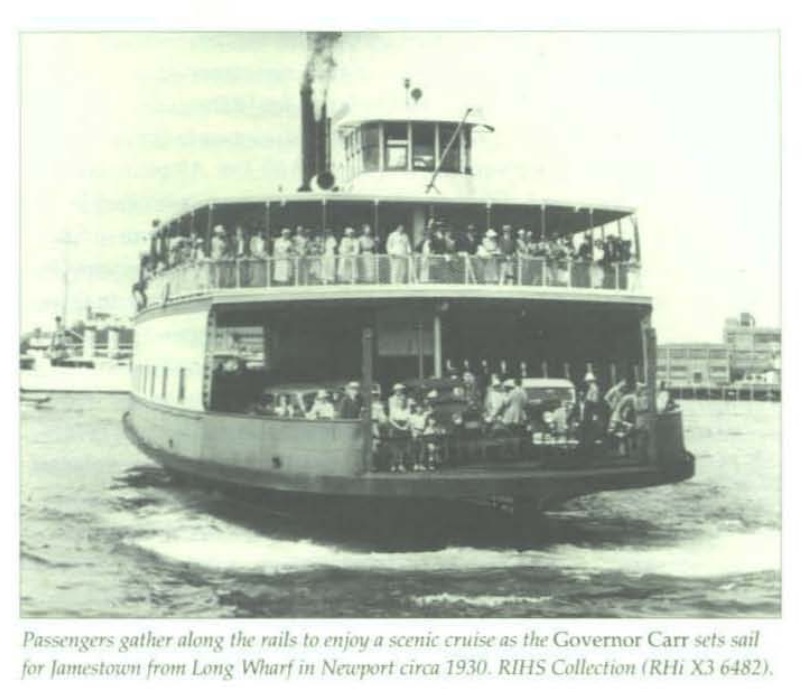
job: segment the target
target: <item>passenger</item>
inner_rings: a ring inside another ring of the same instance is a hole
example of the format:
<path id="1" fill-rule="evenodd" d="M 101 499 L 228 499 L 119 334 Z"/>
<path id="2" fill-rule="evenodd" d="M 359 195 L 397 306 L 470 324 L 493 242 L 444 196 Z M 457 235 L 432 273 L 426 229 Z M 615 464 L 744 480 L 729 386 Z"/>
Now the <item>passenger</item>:
<path id="1" fill-rule="evenodd" d="M 464 394 L 468 401 L 476 406 L 480 403 L 480 396 L 478 386 L 474 375 L 470 370 L 465 370 L 462 376 L 462 381 L 464 389 Z"/>
<path id="2" fill-rule="evenodd" d="M 310 279 L 313 284 L 321 284 L 323 280 L 323 263 L 322 258 L 324 251 L 324 239 L 320 233 L 308 234 L 308 239 L 307 250 L 308 258 L 306 262 Z"/>
<path id="3" fill-rule="evenodd" d="M 603 432 L 603 428 L 600 393 L 596 379 L 592 372 L 588 372 L 585 376 L 586 391 L 583 398 L 582 415 L 582 421 L 580 427 L 580 437 L 584 446 L 590 446 L 602 442 Z"/>
<path id="4" fill-rule="evenodd" d="M 389 429 L 391 456 L 391 472 L 406 472 L 408 461 L 411 457 L 412 451 L 411 443 L 410 412 L 408 401 L 405 395 L 405 387 L 401 384 L 396 384 L 393 389 L 393 394 L 389 399 Z"/>
<path id="5" fill-rule="evenodd" d="M 604 400 L 611 413 L 614 413 L 620 400 L 626 392 L 627 383 L 626 380 L 621 380 L 609 389 L 605 395 Z"/>
<path id="6" fill-rule="evenodd" d="M 235 231 L 235 249 L 234 249 L 236 258 L 242 258 L 246 256 L 249 248 L 248 241 L 248 237 L 241 226 L 238 226 Z"/>
<path id="7" fill-rule="evenodd" d="M 631 449 L 630 440 L 635 428 L 637 412 L 637 391 L 632 391 L 630 388 L 619 400 L 615 409 L 613 410 L 609 425 L 609 433 L 614 439 L 618 452 L 622 455 L 627 455 Z"/>
<path id="8" fill-rule="evenodd" d="M 392 284 L 398 284 L 405 283 L 408 278 L 408 270 L 409 258 L 411 255 L 411 242 L 402 225 L 398 225 L 389 235 L 386 241 L 386 252 L 390 260 L 390 280 Z"/>
<path id="9" fill-rule="evenodd" d="M 357 257 L 359 250 L 357 240 L 355 237 L 355 230 L 351 227 L 346 227 L 338 248 L 339 258 L 339 263 L 338 278 L 340 282 L 349 283 L 354 283 L 357 279 Z"/>
<path id="10" fill-rule="evenodd" d="M 324 234 L 323 249 L 322 253 L 323 257 L 322 262 L 322 278 L 325 284 L 330 283 L 334 283 L 336 279 L 336 259 L 338 246 L 338 242 L 332 229 L 326 229 Z"/>
<path id="11" fill-rule="evenodd" d="M 457 251 L 457 242 L 454 236 L 452 229 L 448 226 L 444 231 L 444 253 L 448 255 L 454 255 Z"/>
<path id="12" fill-rule="evenodd" d="M 262 259 L 266 258 L 266 245 L 262 230 L 256 230 L 254 234 L 252 235 L 249 243 L 250 255 L 256 259 Z"/>
<path id="13" fill-rule="evenodd" d="M 511 225 L 503 225 L 500 243 L 500 252 L 503 257 L 501 265 L 500 284 L 514 284 L 515 279 L 514 266 L 514 257 L 516 250 L 516 242 L 512 234 L 512 229 Z"/>
<path id="14" fill-rule="evenodd" d="M 431 471 L 435 470 L 443 465 L 444 459 L 444 441 L 445 429 L 438 424 L 435 416 L 432 414 L 427 416 L 425 426 L 423 432 L 423 437 L 425 444 L 425 468 Z"/>
<path id="15" fill-rule="evenodd" d="M 226 248 L 225 235 L 225 228 L 221 225 L 216 225 L 214 229 L 214 235 L 211 242 L 211 259 L 214 261 L 221 261 L 224 257 Z"/>
<path id="16" fill-rule="evenodd" d="M 591 276 L 591 287 L 597 289 L 602 288 L 604 283 L 604 243 L 599 239 L 594 242 L 592 256 L 592 263 L 590 272 Z"/>
<path id="17" fill-rule="evenodd" d="M 530 248 L 528 241 L 528 231 L 522 227 L 517 230 L 517 239 L 515 243 L 515 248 L 517 255 L 527 258 L 531 255 Z"/>
<path id="18" fill-rule="evenodd" d="M 355 381 L 348 383 L 345 390 L 345 396 L 339 404 L 339 418 L 355 420 L 360 419 L 363 402 L 360 393 L 360 384 Z"/>
<path id="19" fill-rule="evenodd" d="M 312 420 L 331 419 L 335 418 L 335 410 L 327 390 L 319 390 L 307 414 L 307 418 Z"/>
<path id="20" fill-rule="evenodd" d="M 418 471 L 425 470 L 426 447 L 423 439 L 428 416 L 424 405 L 411 400 L 409 403 L 409 424 L 412 441 L 412 448 L 413 470 Z"/>
<path id="21" fill-rule="evenodd" d="M 274 241 L 273 255 L 274 261 L 274 269 L 273 278 L 275 283 L 282 284 L 288 284 L 292 278 L 292 261 L 290 260 L 292 255 L 293 243 L 291 239 L 291 230 L 286 227 L 281 230 L 280 237 Z"/>
<path id="22" fill-rule="evenodd" d="M 370 225 L 364 223 L 361 228 L 361 234 L 357 241 L 358 251 L 360 255 L 361 279 L 363 282 L 372 283 L 376 282 L 375 261 L 374 253 L 375 255 L 376 243 Z"/>
<path id="23" fill-rule="evenodd" d="M 296 280 L 296 284 L 301 285 L 307 285 L 309 272 L 308 261 L 307 257 L 309 253 L 309 243 L 307 230 L 303 227 L 297 224 L 292 241 L 292 254 L 296 260 L 294 264 L 294 271 L 297 275 Z"/>
<path id="24" fill-rule="evenodd" d="M 521 385 L 522 381 L 519 379 L 509 379 L 504 382 L 504 387 L 505 397 L 501 419 L 503 424 L 513 428 L 517 428 L 526 422 L 526 409 L 528 402 L 528 397 Z"/>
<path id="25" fill-rule="evenodd" d="M 657 413 L 664 413 L 673 412 L 679 409 L 679 407 L 670 391 L 667 387 L 665 382 L 661 381 L 657 390 Z"/>
<path id="26" fill-rule="evenodd" d="M 439 226 L 435 226 L 432 231 L 429 241 L 429 269 L 430 279 L 440 282 L 446 278 L 444 273 L 446 249 L 444 233 Z"/>
<path id="27" fill-rule="evenodd" d="M 492 374 L 489 387 L 488 386 L 484 404 L 484 418 L 487 423 L 491 423 L 495 421 L 501 413 L 505 403 L 505 396 L 502 384 L 500 378 L 497 374 Z"/>
<path id="28" fill-rule="evenodd" d="M 499 279 L 498 264 L 498 258 L 500 255 L 500 249 L 497 242 L 497 232 L 493 229 L 488 229 L 482 242 L 477 248 L 476 255 L 483 260 L 482 282 L 488 284 L 497 284 Z"/>
<path id="29" fill-rule="evenodd" d="M 386 470 L 389 465 L 389 428 L 388 417 L 385 411 L 382 401 L 373 399 L 371 409 L 372 425 L 373 471 Z"/>
<path id="30" fill-rule="evenodd" d="M 477 241 L 475 235 L 475 225 L 468 225 L 464 232 L 460 234 L 456 240 L 456 252 L 460 254 L 469 255 L 475 253 L 477 246 Z"/>
<path id="31" fill-rule="evenodd" d="M 291 398 L 289 394 L 281 394 L 277 404 L 274 409 L 274 415 L 279 417 L 290 418 L 295 417 L 296 413 L 295 409 L 291 401 Z"/>
<path id="32" fill-rule="evenodd" d="M 207 256 L 205 250 L 204 239 L 200 237 L 196 237 L 195 244 L 193 256 L 193 261 L 197 263 L 207 260 Z"/>

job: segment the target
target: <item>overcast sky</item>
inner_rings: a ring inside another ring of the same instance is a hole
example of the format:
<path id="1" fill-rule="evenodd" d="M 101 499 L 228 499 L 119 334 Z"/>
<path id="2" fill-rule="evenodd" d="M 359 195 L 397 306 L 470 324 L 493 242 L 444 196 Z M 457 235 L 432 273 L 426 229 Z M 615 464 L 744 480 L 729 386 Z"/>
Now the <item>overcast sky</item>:
<path id="1" fill-rule="evenodd" d="M 660 340 L 720 340 L 724 317 L 748 309 L 762 324 L 779 325 L 780 144 L 778 42 L 774 33 L 609 33 L 345 34 L 338 44 L 330 109 L 400 106 L 404 76 L 422 88 L 427 105 L 460 115 L 467 106 L 479 107 L 497 131 L 476 141 L 475 168 L 492 193 L 638 207 L 646 286 L 655 298 L 655 320 Z M 299 180 L 298 90 L 307 47 L 303 34 L 105 34 L 26 34 L 22 40 L 22 327 L 48 326 L 63 304 L 64 238 L 70 238 L 70 315 L 75 318 L 86 305 L 126 315 L 131 313 L 130 286 L 135 278 L 140 240 L 153 217 L 164 218 L 192 203 L 212 198 L 268 196 L 280 186 L 293 191 Z"/>

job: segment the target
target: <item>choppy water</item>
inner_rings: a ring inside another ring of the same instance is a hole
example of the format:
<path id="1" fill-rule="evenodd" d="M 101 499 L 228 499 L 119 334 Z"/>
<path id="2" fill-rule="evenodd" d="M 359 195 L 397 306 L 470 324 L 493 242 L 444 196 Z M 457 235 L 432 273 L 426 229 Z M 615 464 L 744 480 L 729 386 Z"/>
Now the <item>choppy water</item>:
<path id="1" fill-rule="evenodd" d="M 128 443 L 119 420 L 128 403 L 125 396 L 55 395 L 47 408 L 21 407 L 21 610 L 24 617 L 603 617 L 776 617 L 780 612 L 780 404 L 740 402 L 685 402 L 686 445 L 697 457 L 697 477 L 679 485 L 654 489 L 606 493 L 570 502 L 562 512 L 549 514 L 530 542 L 455 537 L 443 545 L 398 544 L 388 547 L 328 537 L 326 532 L 216 493 L 180 485 Z"/>

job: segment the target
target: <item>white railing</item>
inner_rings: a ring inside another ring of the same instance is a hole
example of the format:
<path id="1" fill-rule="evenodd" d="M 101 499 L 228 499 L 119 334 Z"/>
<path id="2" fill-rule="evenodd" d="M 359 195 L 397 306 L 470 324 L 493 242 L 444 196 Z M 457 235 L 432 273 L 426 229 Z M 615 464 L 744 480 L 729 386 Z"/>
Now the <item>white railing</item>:
<path id="1" fill-rule="evenodd" d="M 496 285 L 603 290 L 632 293 L 640 290 L 640 266 L 635 263 L 614 263 L 604 264 L 585 261 L 558 261 L 520 256 L 483 258 L 464 254 L 452 255 L 421 255 L 397 256 L 363 254 L 351 256 L 310 256 L 260 259 L 248 258 L 214 261 L 206 260 L 180 265 L 148 279 L 146 290 L 147 304 L 151 306 L 213 290 L 302 287 L 336 285 Z"/>

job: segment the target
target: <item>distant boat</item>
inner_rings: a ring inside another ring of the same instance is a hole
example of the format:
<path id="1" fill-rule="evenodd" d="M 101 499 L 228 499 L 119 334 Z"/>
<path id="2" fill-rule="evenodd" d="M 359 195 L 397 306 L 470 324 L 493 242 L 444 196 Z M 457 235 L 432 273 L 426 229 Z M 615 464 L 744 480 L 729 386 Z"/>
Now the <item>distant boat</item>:
<path id="1" fill-rule="evenodd" d="M 71 361 L 65 360 L 55 364 L 41 359 L 36 361 L 34 368 L 20 370 L 20 389 L 23 394 L 63 392 L 127 393 L 129 391 L 130 369 L 128 362 L 100 359 L 87 361 L 79 360 Z"/>
<path id="2" fill-rule="evenodd" d="M 20 390 L 24 393 L 71 392 L 126 393 L 130 390 L 130 362 L 128 358 L 117 357 L 118 349 L 116 345 L 108 345 L 104 354 L 97 355 L 95 350 L 94 329 L 86 329 L 80 355 L 59 337 L 59 325 L 53 342 L 46 345 L 41 341 L 36 345 L 30 345 L 28 350 L 20 356 Z"/>

